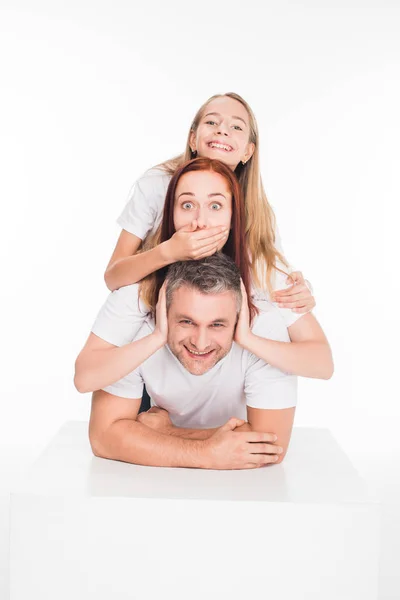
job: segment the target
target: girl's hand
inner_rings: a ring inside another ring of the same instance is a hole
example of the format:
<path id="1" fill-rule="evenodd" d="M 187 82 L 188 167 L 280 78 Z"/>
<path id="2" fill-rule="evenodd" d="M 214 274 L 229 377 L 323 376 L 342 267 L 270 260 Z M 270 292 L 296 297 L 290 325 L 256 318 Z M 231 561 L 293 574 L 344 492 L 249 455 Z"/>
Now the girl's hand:
<path id="1" fill-rule="evenodd" d="M 229 228 L 222 226 L 213 227 L 196 231 L 197 227 L 197 220 L 194 220 L 188 225 L 176 231 L 169 241 L 164 242 L 169 258 L 172 262 L 184 260 L 197 260 L 214 254 L 218 248 L 227 240 L 229 233 Z"/>
<path id="2" fill-rule="evenodd" d="M 294 283 L 287 289 L 274 291 L 272 297 L 273 302 L 277 303 L 280 308 L 290 308 L 293 312 L 300 313 L 306 313 L 312 310 L 316 304 L 315 300 L 310 290 L 307 286 L 301 272 L 292 272 L 290 277 L 287 278 L 286 282 L 291 283 L 294 279 Z"/>
<path id="3" fill-rule="evenodd" d="M 168 324 L 166 302 L 166 282 L 165 280 L 160 290 L 158 300 L 156 307 L 156 315 L 155 319 L 156 323 L 154 333 L 159 336 L 164 345 L 167 341 L 168 333 Z"/>
<path id="4" fill-rule="evenodd" d="M 247 343 L 252 334 L 250 327 L 250 315 L 248 305 L 248 300 L 246 290 L 242 280 L 241 281 L 242 304 L 240 310 L 238 319 L 235 330 L 234 337 L 234 341 L 244 348 L 247 346 Z"/>

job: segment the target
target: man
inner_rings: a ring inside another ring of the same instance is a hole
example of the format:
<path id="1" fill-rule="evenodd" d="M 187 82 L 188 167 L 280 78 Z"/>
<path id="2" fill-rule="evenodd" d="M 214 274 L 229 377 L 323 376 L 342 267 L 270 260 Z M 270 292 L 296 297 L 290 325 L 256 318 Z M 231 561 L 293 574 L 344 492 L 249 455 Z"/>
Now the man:
<path id="1" fill-rule="evenodd" d="M 252 468 L 281 461 L 287 451 L 293 423 L 296 400 L 296 378 L 270 366 L 233 342 L 237 321 L 242 305 L 240 274 L 231 259 L 220 252 L 201 261 L 185 261 L 171 265 L 166 282 L 160 293 L 155 324 L 151 317 L 145 320 L 132 345 L 137 368 L 114 384 L 108 385 L 93 394 L 89 434 L 94 455 L 143 465 L 221 469 L 235 469 Z M 272 306 L 269 311 L 260 314 L 253 328 L 254 334 L 282 341 L 290 342 L 285 323 Z M 93 331 L 112 352 L 121 351 L 113 326 L 118 319 L 105 304 L 96 321 Z M 137 302 L 137 286 L 127 286 L 116 293 L 124 296 L 123 309 L 129 312 L 129 303 Z M 149 412 L 138 414 L 144 383 L 155 406 Z"/>

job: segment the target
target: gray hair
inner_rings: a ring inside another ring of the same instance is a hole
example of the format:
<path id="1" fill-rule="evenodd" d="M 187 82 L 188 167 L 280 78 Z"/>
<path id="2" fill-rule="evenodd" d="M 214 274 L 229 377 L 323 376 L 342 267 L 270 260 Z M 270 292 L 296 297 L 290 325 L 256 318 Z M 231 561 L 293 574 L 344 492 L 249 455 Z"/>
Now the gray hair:
<path id="1" fill-rule="evenodd" d="M 200 260 L 181 261 L 171 264 L 168 270 L 167 275 L 166 297 L 167 309 L 170 307 L 174 291 L 183 286 L 187 286 L 197 290 L 203 294 L 216 294 L 231 290 L 236 295 L 236 303 L 237 313 L 241 312 L 242 296 L 240 282 L 240 273 L 238 268 L 231 258 L 220 252 L 218 252 L 210 256 Z"/>

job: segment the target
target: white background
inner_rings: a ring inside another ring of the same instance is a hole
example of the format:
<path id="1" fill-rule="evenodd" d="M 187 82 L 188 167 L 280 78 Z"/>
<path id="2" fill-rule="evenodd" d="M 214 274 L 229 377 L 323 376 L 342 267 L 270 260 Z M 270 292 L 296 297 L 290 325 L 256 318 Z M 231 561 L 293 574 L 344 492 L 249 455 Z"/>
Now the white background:
<path id="1" fill-rule="evenodd" d="M 257 116 L 261 137 L 261 167 L 267 194 L 274 207 L 286 255 L 313 284 L 317 302 L 316 314 L 328 336 L 334 352 L 336 374 L 329 382 L 302 380 L 296 424 L 329 427 L 384 503 L 384 534 L 381 599 L 400 597 L 400 580 L 393 572 L 400 559 L 400 517 L 395 505 L 400 500 L 400 395 L 398 389 L 398 338 L 400 334 L 397 223 L 399 198 L 400 130 L 400 8 L 396 0 L 376 1 L 258 1 L 148 2 L 120 1 L 0 1 L 0 148 L 2 365 L 0 439 L 0 597 L 7 584 L 8 493 L 13 478 L 42 449 L 66 419 L 88 420 L 90 395 L 80 396 L 73 387 L 73 364 L 107 291 L 102 276 L 119 232 L 115 224 L 133 181 L 152 165 L 183 151 L 190 122 L 199 106 L 212 94 L 235 90 L 247 100 Z"/>

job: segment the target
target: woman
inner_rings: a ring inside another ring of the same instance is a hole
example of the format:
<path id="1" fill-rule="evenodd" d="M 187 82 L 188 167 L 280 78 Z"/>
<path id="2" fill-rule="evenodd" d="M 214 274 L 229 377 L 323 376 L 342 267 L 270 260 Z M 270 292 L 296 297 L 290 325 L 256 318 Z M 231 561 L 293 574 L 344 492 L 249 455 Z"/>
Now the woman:
<path id="1" fill-rule="evenodd" d="M 251 256 L 251 273 L 255 297 L 276 301 L 285 308 L 301 314 L 310 311 L 316 304 L 300 272 L 292 273 L 291 281 L 294 285 L 288 290 L 278 290 L 286 286 L 288 280 L 278 269 L 290 270 L 282 252 L 279 236 L 276 231 L 274 214 L 265 194 L 259 170 L 259 138 L 257 124 L 250 106 L 236 93 L 212 96 L 197 112 L 189 131 L 185 152 L 178 157 L 165 162 L 150 170 L 137 181 L 132 194 L 118 221 L 122 231 L 105 273 L 105 280 L 110 291 L 137 282 L 150 273 L 177 260 L 198 259 L 212 254 L 222 238 L 219 228 L 210 228 L 209 232 L 188 231 L 186 236 L 176 237 L 171 245 L 169 254 L 165 254 L 165 247 L 155 247 L 138 256 L 137 252 L 147 237 L 155 232 L 161 221 L 167 187 L 175 169 L 195 156 L 218 159 L 228 166 L 238 178 L 245 207 L 245 226 L 246 244 Z M 291 315 L 287 315 L 289 325 Z"/>
<path id="2" fill-rule="evenodd" d="M 298 315 L 297 321 L 287 328 L 293 344 L 261 338 L 249 332 L 249 316 L 254 317 L 257 311 L 252 295 L 251 282 L 251 267 L 246 244 L 244 206 L 238 181 L 231 169 L 220 161 L 206 158 L 198 158 L 183 164 L 174 174 L 168 187 L 162 222 L 158 230 L 147 241 L 148 252 L 155 247 L 170 248 L 172 239 L 189 228 L 203 234 L 213 228 L 219 228 L 223 235 L 213 251 L 221 250 L 232 258 L 240 270 L 247 303 L 243 301 L 237 329 L 236 341 L 247 345 L 248 350 L 280 369 L 294 374 L 311 377 L 330 378 L 333 369 L 330 348 L 320 326 L 312 314 Z M 111 294 L 100 313 L 102 324 L 102 338 L 96 336 L 96 321 L 88 339 L 76 362 L 75 385 L 80 392 L 95 391 L 117 381 L 138 367 L 138 354 L 141 362 L 165 344 L 165 338 L 157 323 L 154 333 L 136 341 L 133 340 L 147 314 L 155 310 L 167 269 L 162 268 L 140 283 L 122 287 Z M 259 309 L 271 310 L 270 304 L 262 301 L 257 303 Z M 104 336 L 104 321 L 109 323 L 107 340 Z"/>

